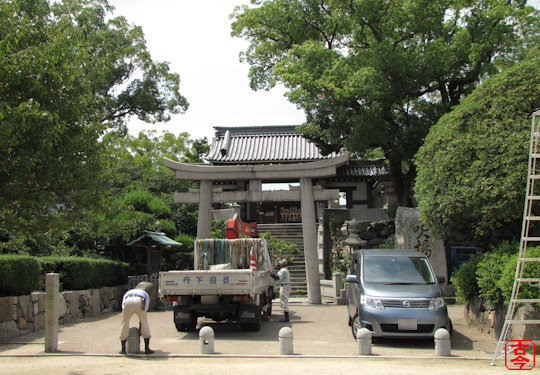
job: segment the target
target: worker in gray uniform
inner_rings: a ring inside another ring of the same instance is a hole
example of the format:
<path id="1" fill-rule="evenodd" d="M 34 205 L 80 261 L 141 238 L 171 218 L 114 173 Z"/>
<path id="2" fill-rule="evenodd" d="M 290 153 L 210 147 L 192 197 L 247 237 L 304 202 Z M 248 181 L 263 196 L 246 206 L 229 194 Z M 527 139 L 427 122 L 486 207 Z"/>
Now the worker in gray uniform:
<path id="1" fill-rule="evenodd" d="M 147 319 L 147 313 L 149 306 L 149 295 L 144 290 L 138 289 L 131 289 L 125 293 L 122 303 L 122 321 L 120 331 L 121 349 L 120 354 L 126 354 L 126 343 L 129 331 L 129 322 L 133 313 L 138 316 L 140 323 L 140 328 L 141 334 L 144 339 L 145 347 L 145 354 L 151 354 L 155 352 L 149 348 L 149 343 L 151 335 Z"/>
<path id="2" fill-rule="evenodd" d="M 277 274 L 272 273 L 268 267 L 266 271 L 270 273 L 270 276 L 276 280 L 279 280 L 280 286 L 280 301 L 282 309 L 284 313 L 284 318 L 279 322 L 289 322 L 289 310 L 288 301 L 290 294 L 291 290 L 290 281 L 290 276 L 289 272 L 287 268 L 288 263 L 286 259 L 282 259 L 280 263 L 281 267 Z"/>

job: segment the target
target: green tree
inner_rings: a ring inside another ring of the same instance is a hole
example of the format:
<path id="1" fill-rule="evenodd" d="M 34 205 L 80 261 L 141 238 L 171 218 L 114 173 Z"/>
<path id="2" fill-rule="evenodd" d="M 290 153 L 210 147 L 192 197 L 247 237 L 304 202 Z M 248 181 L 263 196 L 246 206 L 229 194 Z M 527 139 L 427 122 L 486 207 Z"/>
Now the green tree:
<path id="1" fill-rule="evenodd" d="M 376 148 L 382 149 L 387 160 L 395 190 L 401 205 L 410 205 L 411 186 L 416 172 L 412 160 L 430 127 L 475 87 L 480 80 L 497 71 L 496 61 L 501 64 L 518 60 L 527 48 L 538 43 L 538 16 L 532 8 L 524 6 L 525 1 L 489 0 L 481 1 L 453 0 L 253 0 L 253 7 L 237 7 L 233 15 L 232 34 L 246 39 L 251 43 L 241 58 L 250 64 L 250 84 L 253 89 L 269 89 L 279 82 L 286 87 L 289 100 L 305 111 L 307 119 L 301 130 L 306 137 L 317 143 L 324 154 L 344 147 L 360 156 Z"/>
<path id="2" fill-rule="evenodd" d="M 65 0 L 61 2 L 42 0 L 13 0 L 1 2 L 0 10 L 0 174 L 0 210 L 1 226 L 12 227 L 16 225 L 41 223 L 49 225 L 45 219 L 53 205 L 58 204 L 71 211 L 85 203 L 97 204 L 99 196 L 89 194 L 99 191 L 91 187 L 101 185 L 103 144 L 98 141 L 109 130 L 126 133 L 126 119 L 132 115 L 148 122 L 167 121 L 173 113 L 183 113 L 189 104 L 179 91 L 179 75 L 170 72 L 168 63 L 154 61 L 147 50 L 141 28 L 131 25 L 122 17 L 111 18 L 111 9 L 106 0 Z"/>
<path id="3" fill-rule="evenodd" d="M 107 178 L 113 191 L 119 192 L 139 188 L 150 191 L 154 194 L 167 193 L 171 194 L 177 191 L 187 191 L 188 183 L 177 179 L 174 172 L 164 166 L 164 157 L 177 161 L 195 163 L 202 163 L 202 155 L 209 151 L 208 142 L 206 138 L 191 140 L 188 133 L 181 133 L 177 136 L 169 132 L 165 131 L 159 134 L 155 131 L 143 131 L 136 136 L 128 135 L 124 136 L 114 132 L 107 134 L 103 139 L 107 152 Z"/>
<path id="4" fill-rule="evenodd" d="M 540 65 L 537 59 L 531 59 L 509 68 L 502 73 L 488 79 L 451 112 L 443 117 L 431 130 L 415 159 L 418 172 L 415 187 L 415 195 L 419 203 L 420 218 L 434 234 L 445 239 L 460 237 L 481 239 L 487 236 L 492 237 L 495 232 L 501 232 L 503 238 L 510 239 L 518 234 L 521 222 L 527 171 L 531 116 L 540 103 Z"/>

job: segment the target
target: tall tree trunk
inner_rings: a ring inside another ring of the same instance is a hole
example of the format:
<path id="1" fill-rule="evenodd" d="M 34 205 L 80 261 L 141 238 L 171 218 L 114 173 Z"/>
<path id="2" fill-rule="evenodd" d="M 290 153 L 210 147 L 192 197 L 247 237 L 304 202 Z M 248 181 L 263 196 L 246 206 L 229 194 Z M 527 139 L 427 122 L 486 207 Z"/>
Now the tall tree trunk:
<path id="1" fill-rule="evenodd" d="M 410 173 L 404 174 L 402 170 L 402 163 L 401 158 L 397 157 L 394 155 L 386 155 L 389 162 L 389 169 L 391 181 L 396 195 L 396 198 L 400 206 L 409 207 L 413 207 L 411 196 L 410 197 L 411 186 L 413 178 Z"/>

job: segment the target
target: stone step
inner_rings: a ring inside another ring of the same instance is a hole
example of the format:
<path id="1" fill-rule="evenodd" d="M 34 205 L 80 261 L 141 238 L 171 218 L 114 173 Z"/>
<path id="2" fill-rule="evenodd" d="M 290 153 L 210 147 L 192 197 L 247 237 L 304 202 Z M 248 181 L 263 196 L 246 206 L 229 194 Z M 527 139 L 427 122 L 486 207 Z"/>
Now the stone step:
<path id="1" fill-rule="evenodd" d="M 305 260 L 303 242 L 302 224 L 259 224 L 258 229 L 260 233 L 270 233 L 273 237 L 281 239 L 297 245 L 299 251 L 297 253 L 289 254 L 283 254 L 293 259 L 291 263 L 288 267 L 291 279 L 291 295 L 300 296 L 305 296 L 307 293 L 307 287 L 305 265 Z M 276 289 L 279 290 L 279 284 Z"/>

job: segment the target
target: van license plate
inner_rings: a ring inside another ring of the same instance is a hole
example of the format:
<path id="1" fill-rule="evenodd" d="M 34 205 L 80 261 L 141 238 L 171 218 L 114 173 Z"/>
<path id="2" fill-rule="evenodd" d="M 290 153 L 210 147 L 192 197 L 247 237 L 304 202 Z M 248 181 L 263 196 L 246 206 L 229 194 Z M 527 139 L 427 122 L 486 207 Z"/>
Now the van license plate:
<path id="1" fill-rule="evenodd" d="M 398 319 L 398 330 L 403 330 L 412 331 L 412 330 L 416 331 L 417 329 L 417 319 Z"/>

